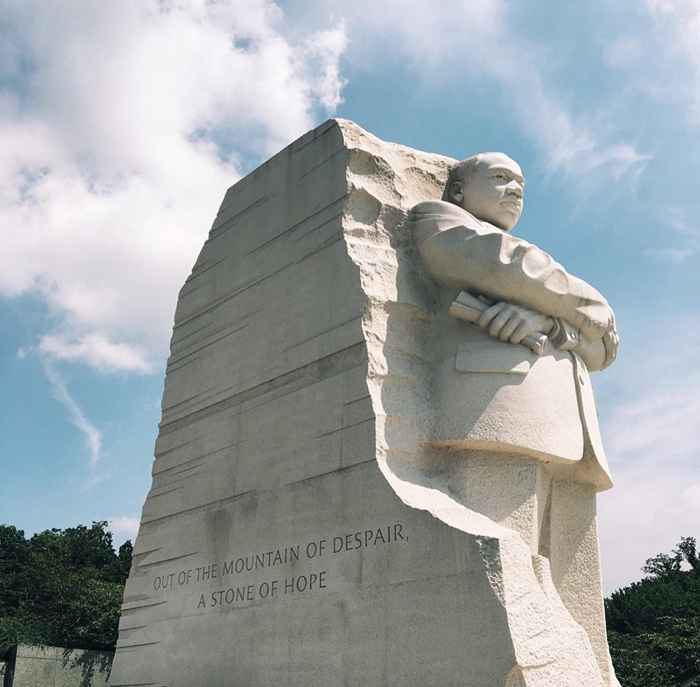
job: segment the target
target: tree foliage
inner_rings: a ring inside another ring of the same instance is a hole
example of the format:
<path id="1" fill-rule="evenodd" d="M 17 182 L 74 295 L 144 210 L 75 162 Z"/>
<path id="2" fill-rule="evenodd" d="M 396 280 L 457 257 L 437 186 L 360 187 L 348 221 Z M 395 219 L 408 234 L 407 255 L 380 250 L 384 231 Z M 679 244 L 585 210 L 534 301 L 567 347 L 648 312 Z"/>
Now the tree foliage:
<path id="1" fill-rule="evenodd" d="M 0 525 L 0 646 L 19 643 L 43 644 L 71 648 L 112 649 L 116 643 L 119 614 L 124 586 L 131 564 L 132 544 L 126 541 L 116 553 L 106 521 L 92 523 L 91 527 L 81 525 L 63 530 L 55 529 L 44 531 L 26 539 L 23 531 L 9 525 Z"/>
<path id="2" fill-rule="evenodd" d="M 613 593 L 605 602 L 606 615 L 611 653 L 618 677 L 623 687 L 700 687 L 700 561 L 698 557 L 695 537 L 684 537 L 670 554 L 661 553 L 647 560 L 642 570 L 646 574 L 643 579 Z"/>

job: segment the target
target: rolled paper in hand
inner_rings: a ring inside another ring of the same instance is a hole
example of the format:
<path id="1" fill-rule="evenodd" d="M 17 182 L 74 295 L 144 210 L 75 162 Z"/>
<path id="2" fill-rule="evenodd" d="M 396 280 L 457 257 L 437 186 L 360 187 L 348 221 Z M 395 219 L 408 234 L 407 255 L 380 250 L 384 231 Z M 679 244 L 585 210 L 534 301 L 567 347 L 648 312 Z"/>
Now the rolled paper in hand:
<path id="1" fill-rule="evenodd" d="M 482 301 L 466 291 L 461 291 L 451 305 L 448 311 L 450 316 L 472 323 L 477 324 L 481 316 L 490 306 L 487 302 Z M 541 332 L 526 336 L 520 343 L 528 348 L 540 357 L 544 353 L 548 342 L 547 336 Z"/>

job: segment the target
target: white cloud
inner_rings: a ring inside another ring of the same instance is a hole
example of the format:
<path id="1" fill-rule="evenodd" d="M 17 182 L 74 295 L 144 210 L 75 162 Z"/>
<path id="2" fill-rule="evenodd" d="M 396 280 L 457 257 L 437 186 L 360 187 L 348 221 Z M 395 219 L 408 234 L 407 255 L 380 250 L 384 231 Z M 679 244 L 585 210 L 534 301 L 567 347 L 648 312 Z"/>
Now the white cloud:
<path id="1" fill-rule="evenodd" d="M 673 230 L 680 235 L 695 240 L 700 240 L 700 228 L 697 223 L 693 223 L 689 222 L 685 212 L 678 208 L 671 208 L 666 211 L 665 216 L 666 221 Z"/>
<path id="2" fill-rule="evenodd" d="M 659 553 L 669 553 L 682 536 L 698 536 L 698 524 L 700 520 L 700 501 L 697 497 L 700 485 L 697 479 L 697 472 L 681 471 L 674 467 L 666 468 L 662 455 L 658 455 L 659 464 L 651 468 L 645 467 L 616 470 L 614 489 L 599 496 L 600 541 L 604 570 L 604 582 L 607 593 L 638 580 L 642 577 L 641 569 L 647 559 Z"/>
<path id="3" fill-rule="evenodd" d="M 83 435 L 89 454 L 89 464 L 92 473 L 101 459 L 102 443 L 102 434 L 86 416 L 84 412 L 69 392 L 61 375 L 50 362 L 42 358 L 42 366 L 47 379 L 50 383 L 52 392 L 57 401 L 63 406 L 67 413 L 69 420 L 79 431 Z"/>
<path id="4" fill-rule="evenodd" d="M 678 266 L 697 253 L 697 248 L 692 248 L 688 247 L 684 248 L 663 248 L 645 249 L 644 254 L 662 260 L 667 261 Z"/>
<path id="5" fill-rule="evenodd" d="M 306 69 L 307 78 L 322 105 L 330 111 L 334 111 L 342 102 L 341 92 L 347 81 L 340 75 L 339 62 L 347 47 L 347 38 L 343 21 L 339 26 L 332 30 L 316 32 L 306 43 L 304 54 L 307 60 Z"/>
<path id="6" fill-rule="evenodd" d="M 618 181 L 630 175 L 633 182 L 651 158 L 649 154 L 638 151 L 634 143 L 617 140 L 611 125 L 599 114 L 571 113 L 564 99 L 546 80 L 547 64 L 553 56 L 542 53 L 542 47 L 525 38 L 522 31 L 516 31 L 510 26 L 509 5 L 503 0 L 476 0 L 468 3 L 458 0 L 444 0 L 438 10 L 431 3 L 413 3 L 409 12 L 403 0 L 384 0 L 381 11 L 376 11 L 370 0 L 358 0 L 349 6 L 336 0 L 328 0 L 326 4 L 345 17 L 352 37 L 350 55 L 360 66 L 368 60 L 367 68 L 371 68 L 371 51 L 389 49 L 405 58 L 423 80 L 441 84 L 449 93 L 452 89 L 469 87 L 465 75 L 475 80 L 486 79 L 499 86 L 504 95 L 489 105 L 509 113 L 522 130 L 538 147 L 546 166 L 551 173 L 564 172 L 580 179 L 595 171 Z M 476 106 L 482 110 L 485 103 L 479 102 Z"/>
<path id="7" fill-rule="evenodd" d="M 88 334 L 78 339 L 72 340 L 60 335 L 46 335 L 41 337 L 39 343 L 39 349 L 41 353 L 58 360 L 69 361 L 82 361 L 99 370 L 110 371 L 121 370 L 146 373 L 151 371 L 151 366 L 146 359 L 145 353 L 134 346 L 112 342 L 102 335 L 98 334 Z"/>
<path id="8" fill-rule="evenodd" d="M 698 451 L 700 407 L 700 377 L 692 368 L 680 379 L 668 380 L 658 380 L 659 371 L 645 366 L 645 371 L 656 383 L 637 397 L 626 401 L 615 408 L 609 421 L 610 429 L 609 449 L 620 461 L 634 461 L 636 467 L 643 461 L 655 461 L 659 455 L 663 455 L 665 461 L 670 462 L 687 457 Z"/>
<path id="9" fill-rule="evenodd" d="M 695 125 L 700 125 L 700 4 L 695 0 L 647 0 L 646 6 L 654 25 L 648 41 L 646 54 L 650 55 L 655 62 L 662 62 L 664 66 L 663 72 L 649 92 L 667 103 L 678 98 L 687 105 L 688 121 Z"/>
<path id="10" fill-rule="evenodd" d="M 342 23 L 314 34 L 291 35 L 280 7 L 268 0 L 232 0 L 228 2 L 132 0 L 116 3 L 73 2 L 68 6 L 22 0 L 5 4 L 0 38 L 0 192 L 0 225 L 5 227 L 0 264 L 0 295 L 10 297 L 32 291 L 44 297 L 59 324 L 41 340 L 41 351 L 61 360 L 79 361 L 101 369 L 146 372 L 164 360 L 176 294 L 193 263 L 226 188 L 240 176 L 240 158 L 269 155 L 306 130 L 340 102 L 343 83 L 337 66 L 346 44 Z"/>
<path id="11" fill-rule="evenodd" d="M 700 474 L 697 467 L 700 456 L 700 374 L 695 367 L 700 351 L 700 321 L 696 318 L 678 317 L 671 321 L 647 321 L 644 328 L 649 345 L 638 347 L 638 353 L 625 355 L 624 348 L 615 374 L 601 380 L 604 399 L 603 427 L 607 450 L 613 468 L 615 488 L 600 496 L 601 545 L 606 573 L 606 587 L 610 590 L 640 578 L 643 561 L 657 553 L 670 551 L 682 536 L 696 535 L 700 520 Z"/>
<path id="12" fill-rule="evenodd" d="M 109 528 L 113 535 L 118 545 L 129 539 L 133 542 L 137 536 L 140 524 L 139 518 L 135 517 L 122 515 L 108 518 Z"/>
<path id="13" fill-rule="evenodd" d="M 673 233 L 668 241 L 677 244 L 658 248 L 652 248 L 645 250 L 645 254 L 670 262 L 675 265 L 679 265 L 700 252 L 700 227 L 695 223 L 689 222 L 686 212 L 678 208 L 666 208 L 661 218 L 661 222 L 667 225 Z"/>

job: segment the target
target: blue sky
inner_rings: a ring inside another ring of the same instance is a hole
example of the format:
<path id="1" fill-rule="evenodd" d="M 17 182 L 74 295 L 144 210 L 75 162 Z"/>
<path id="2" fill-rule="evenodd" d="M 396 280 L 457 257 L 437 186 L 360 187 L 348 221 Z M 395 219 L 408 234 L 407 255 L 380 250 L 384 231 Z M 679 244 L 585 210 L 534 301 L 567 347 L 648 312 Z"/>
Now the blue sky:
<path id="1" fill-rule="evenodd" d="M 32 532 L 108 518 L 118 541 L 133 535 L 147 489 L 175 300 L 228 186 L 296 137 L 332 115 L 349 118 L 384 139 L 460 158 L 481 150 L 502 150 L 519 161 L 527 178 L 525 212 L 517 230 L 604 292 L 616 311 L 622 340 L 620 360 L 595 380 L 600 416 L 617 487 L 599 499 L 605 585 L 610 589 L 638 578 L 645 558 L 670 547 L 683 535 L 697 535 L 700 516 L 700 478 L 697 467 L 700 439 L 700 328 L 698 259 L 700 255 L 700 7 L 692 0 L 598 0 L 588 3 L 465 1 L 424 2 L 315 0 L 203 2 L 47 3 L 9 0 L 0 17 L 0 213 L 0 299 L 1 459 L 0 519 Z"/>

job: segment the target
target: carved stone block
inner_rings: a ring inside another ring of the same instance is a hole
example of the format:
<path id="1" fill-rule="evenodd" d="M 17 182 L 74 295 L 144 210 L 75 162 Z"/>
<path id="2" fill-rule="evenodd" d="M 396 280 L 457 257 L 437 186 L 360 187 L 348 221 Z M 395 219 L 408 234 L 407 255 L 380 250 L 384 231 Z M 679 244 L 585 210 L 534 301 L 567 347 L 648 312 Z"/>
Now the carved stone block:
<path id="1" fill-rule="evenodd" d="M 331 120 L 299 139 L 228 190 L 207 240 L 178 298 L 151 488 L 145 504 L 124 602 L 111 686 L 369 687 L 614 686 L 605 641 L 595 528 L 596 478 L 570 467 L 587 461 L 570 355 L 554 351 L 546 361 L 510 343 L 508 365 L 464 343 L 489 338 L 475 326 L 447 315 L 456 294 L 433 281 L 416 247 L 408 212 L 421 201 L 440 198 L 455 160 L 383 142 L 349 121 Z M 569 413 L 576 432 L 552 438 L 546 414 L 534 421 L 526 406 L 508 410 L 518 391 L 537 394 L 532 374 L 557 375 L 563 366 L 571 385 L 550 399 L 553 412 Z M 514 439 L 504 441 L 499 422 Z"/>

